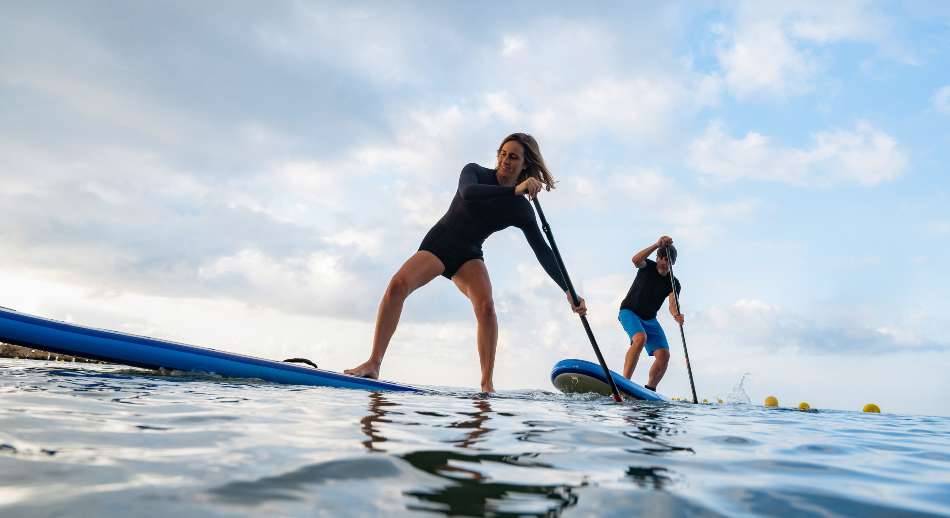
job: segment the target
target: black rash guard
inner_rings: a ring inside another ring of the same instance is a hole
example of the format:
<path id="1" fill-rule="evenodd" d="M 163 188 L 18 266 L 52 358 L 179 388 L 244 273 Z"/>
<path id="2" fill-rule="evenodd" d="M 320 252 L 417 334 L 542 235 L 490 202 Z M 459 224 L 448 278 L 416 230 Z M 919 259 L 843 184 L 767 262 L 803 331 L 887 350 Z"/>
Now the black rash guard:
<path id="1" fill-rule="evenodd" d="M 675 282 L 677 297 L 682 289 L 679 280 L 674 277 L 671 284 L 669 273 L 665 276 L 659 274 L 656 262 L 646 258 L 644 267 L 638 269 L 635 279 L 622 302 L 620 308 L 632 311 L 642 320 L 651 320 L 657 318 L 657 312 L 673 290 L 673 285 Z"/>
<path id="2" fill-rule="evenodd" d="M 552 251 L 544 240 L 533 211 L 525 196 L 515 194 L 515 186 L 499 186 L 495 170 L 470 163 L 461 170 L 458 189 L 446 213 L 425 236 L 419 248 L 437 256 L 445 266 L 443 276 L 451 278 L 464 263 L 472 259 L 483 260 L 482 243 L 493 233 L 511 226 L 520 228 L 543 268 L 562 290 L 567 291 L 566 284 L 562 278 Z"/>

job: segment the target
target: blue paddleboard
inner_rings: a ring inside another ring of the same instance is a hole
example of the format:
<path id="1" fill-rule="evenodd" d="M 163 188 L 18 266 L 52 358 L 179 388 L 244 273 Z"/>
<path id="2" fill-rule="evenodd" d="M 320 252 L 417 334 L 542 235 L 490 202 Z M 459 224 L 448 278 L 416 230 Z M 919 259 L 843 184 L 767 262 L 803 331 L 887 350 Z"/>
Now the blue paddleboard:
<path id="1" fill-rule="evenodd" d="M 597 393 L 609 396 L 611 391 L 602 367 L 598 364 L 578 359 L 566 359 L 558 362 L 552 370 L 551 377 L 552 382 L 555 387 L 565 393 Z M 626 398 L 654 401 L 668 401 L 667 398 L 627 379 L 613 371 L 609 372 L 621 394 Z"/>
<path id="2" fill-rule="evenodd" d="M 118 332 L 85 327 L 29 315 L 5 308 L 0 308 L 0 342 L 103 361 L 156 370 L 161 369 L 188 372 L 210 373 L 226 377 L 259 379 L 277 383 L 307 385 L 379 391 L 404 391 L 425 392 L 424 389 L 395 383 L 358 377 L 289 363 L 264 359 Z"/>

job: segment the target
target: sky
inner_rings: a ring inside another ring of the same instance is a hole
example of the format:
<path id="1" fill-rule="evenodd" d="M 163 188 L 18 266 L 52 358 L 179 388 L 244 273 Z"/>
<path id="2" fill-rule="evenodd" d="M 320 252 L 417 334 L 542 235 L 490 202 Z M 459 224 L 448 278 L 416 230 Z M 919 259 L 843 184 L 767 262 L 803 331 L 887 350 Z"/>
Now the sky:
<path id="1" fill-rule="evenodd" d="M 942 2 L 841 2 L 603 2 L 598 4 L 535 2 L 5 2 L 0 10 L 0 305 L 46 317 L 275 359 L 302 355 L 333 371 L 354 366 L 368 357 L 377 305 L 389 280 L 451 203 L 461 168 L 472 161 L 491 168 L 501 138 L 518 130 L 535 135 L 558 186 L 539 197 L 574 284 L 588 303 L 590 323 L 610 367 L 620 371 L 628 341 L 616 318 L 619 305 L 635 275 L 630 257 L 668 233 L 680 250 L 674 272 L 683 285 L 684 335 L 699 399 L 735 398 L 738 385 L 754 404 L 773 394 L 783 405 L 856 411 L 873 401 L 887 413 L 950 415 L 950 280 L 945 269 L 950 253 L 950 7 Z M 519 229 L 491 235 L 484 247 L 501 329 L 494 382 L 497 390 L 551 390 L 550 369 L 560 358 L 594 358 L 587 336 L 564 296 L 539 266 Z M 410 296 L 382 367 L 382 378 L 411 384 L 478 388 L 479 373 L 472 306 L 450 281 L 440 277 Z M 680 331 L 664 306 L 659 315 L 670 341 L 672 360 L 659 392 L 688 398 L 690 389 Z M 642 359 L 633 380 L 644 383 L 651 359 Z"/>

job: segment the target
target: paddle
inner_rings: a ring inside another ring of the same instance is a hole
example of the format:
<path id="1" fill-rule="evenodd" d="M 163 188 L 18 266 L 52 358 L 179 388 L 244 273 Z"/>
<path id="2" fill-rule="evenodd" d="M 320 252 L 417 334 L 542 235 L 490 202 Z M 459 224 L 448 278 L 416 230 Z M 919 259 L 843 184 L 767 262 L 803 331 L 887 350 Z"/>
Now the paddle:
<path id="1" fill-rule="evenodd" d="M 691 370 L 686 343 L 684 328 L 682 323 L 679 323 L 679 327 L 684 350 L 684 354 L 688 371 L 689 378 L 691 386 L 694 404 L 698 404 L 698 400 Z M 676 291 L 674 280 L 672 261 L 668 259 L 670 270 L 671 286 L 675 303 L 676 303 L 678 314 L 682 314 L 682 310 Z M 670 257 L 668 250 L 667 252 L 667 257 Z"/>
<path id="2" fill-rule="evenodd" d="M 579 299 L 570 279 L 558 249 L 549 225 L 545 217 L 537 198 L 535 196 L 532 200 L 542 224 L 542 228 L 550 244 L 560 272 L 568 287 L 574 306 L 579 305 Z M 622 398 L 602 355 L 587 319 L 585 315 L 579 315 L 601 367 L 603 368 L 604 374 L 609 384 L 615 401 L 622 402 Z"/>

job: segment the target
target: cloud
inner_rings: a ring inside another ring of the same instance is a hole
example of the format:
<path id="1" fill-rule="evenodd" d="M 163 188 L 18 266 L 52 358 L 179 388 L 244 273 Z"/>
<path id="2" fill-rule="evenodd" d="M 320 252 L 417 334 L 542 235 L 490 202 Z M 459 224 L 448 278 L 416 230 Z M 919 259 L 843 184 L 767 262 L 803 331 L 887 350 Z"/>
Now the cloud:
<path id="1" fill-rule="evenodd" d="M 777 9 L 759 4 L 754 7 L 761 14 L 771 13 L 781 16 L 790 34 L 799 39 L 819 43 L 826 43 L 846 41 L 872 42 L 881 43 L 889 37 L 890 27 L 887 17 L 868 2 L 861 0 L 847 0 L 830 4 L 819 2 L 807 2 L 783 5 Z"/>
<path id="2" fill-rule="evenodd" d="M 789 97 L 810 92 L 820 78 L 819 74 L 825 67 L 825 58 L 821 51 L 822 47 L 841 42 L 858 42 L 888 45 L 890 29 L 885 17 L 872 6 L 860 1 L 844 1 L 831 4 L 816 2 L 802 2 L 780 5 L 745 2 L 739 5 L 734 14 L 734 24 L 717 24 L 713 29 L 718 38 L 715 53 L 724 83 L 736 97 L 768 96 Z"/>
<path id="3" fill-rule="evenodd" d="M 342 160 L 336 163 L 326 163 L 313 160 L 290 160 L 263 166 L 261 171 L 225 183 L 225 203 L 231 208 L 242 208 L 261 213 L 277 221 L 307 226 L 320 219 L 325 219 L 328 215 L 343 212 L 348 191 L 347 185 L 367 174 L 349 161 Z"/>
<path id="4" fill-rule="evenodd" d="M 207 117 L 213 103 L 192 96 L 197 78 L 221 80 L 189 71 L 171 85 L 166 84 L 177 74 L 162 56 L 133 54 L 136 45 L 111 40 L 115 35 L 99 25 L 94 28 L 81 24 L 82 17 L 69 18 L 68 12 L 42 13 L 44 6 L 37 6 L 37 12 L 11 14 L 10 27 L 1 27 L 5 45 L 14 45 L 27 51 L 0 55 L 0 65 L 5 71 L 0 80 L 4 95 L 30 101 L 13 103 L 9 107 L 10 120 L 19 120 L 16 132 L 0 126 L 0 135 L 8 134 L 9 140 L 34 143 L 47 152 L 75 155 L 92 154 L 103 145 L 101 135 L 107 135 L 110 148 L 128 147 L 141 153 L 160 154 L 165 150 L 176 150 L 179 159 L 206 160 L 210 156 L 228 154 L 246 159 L 262 148 L 257 144 L 266 126 L 244 120 L 233 127 Z M 215 101 L 237 97 L 233 87 L 215 93 Z M 219 59 L 196 49 L 194 61 Z M 276 132 L 271 130 L 270 146 L 276 142 Z M 148 32 L 136 35 L 146 41 L 151 36 Z M 168 60 L 181 67 L 182 61 Z"/>
<path id="5" fill-rule="evenodd" d="M 695 193 L 669 175 L 656 168 L 643 168 L 616 172 L 608 175 L 605 189 L 607 194 L 606 206 L 630 206 L 624 217 L 635 217 L 639 227 L 667 228 L 679 239 L 692 242 L 696 246 L 711 245 L 728 225 L 752 216 L 760 209 L 761 202 L 751 198 L 716 201 L 709 200 Z"/>
<path id="6" fill-rule="evenodd" d="M 343 203 L 351 180 L 362 174 L 344 167 L 334 168 L 321 163 L 293 161 L 275 164 L 256 175 L 240 177 L 216 186 L 213 179 L 179 170 L 150 155 L 103 147 L 79 160 L 60 160 L 42 153 L 17 153 L 8 163 L 15 167 L 1 171 L 0 176 L 18 187 L 0 193 L 6 217 L 0 220 L 0 232 L 6 237 L 0 245 L 0 260 L 8 270 L 44 269 L 53 277 L 120 291 L 184 297 L 228 297 L 249 303 L 270 304 L 290 312 L 320 312 L 352 316 L 356 310 L 371 313 L 373 304 L 362 289 L 363 282 L 384 282 L 377 280 L 383 237 L 356 208 Z M 328 271 L 351 283 L 345 291 L 321 275 Z M 341 304 L 322 304 L 319 294 L 331 288 Z M 327 259 L 346 255 L 348 261 Z"/>
<path id="7" fill-rule="evenodd" d="M 373 258 L 378 257 L 382 250 L 383 236 L 381 230 L 367 229 L 344 229 L 331 235 L 326 236 L 322 239 L 326 242 L 341 248 L 351 248 L 366 256 Z"/>
<path id="8" fill-rule="evenodd" d="M 627 135 L 631 138 L 649 138 L 659 130 L 668 126 L 667 121 L 688 96 L 688 92 L 678 81 L 661 77 L 632 77 L 616 80 L 607 80 L 588 84 L 576 92 L 571 92 L 559 99 L 558 105 L 567 111 L 568 120 L 551 120 L 549 126 L 541 125 L 542 129 L 551 130 L 554 125 L 580 132 L 593 133 L 606 130 L 618 135 Z"/>
<path id="9" fill-rule="evenodd" d="M 950 115 L 950 85 L 946 85 L 937 90 L 932 99 L 934 106 L 939 112 Z"/>
<path id="10" fill-rule="evenodd" d="M 829 130 L 812 134 L 812 145 L 805 149 L 787 148 L 775 145 L 769 137 L 755 132 L 750 132 L 740 138 L 733 138 L 727 134 L 722 123 L 714 121 L 689 147 L 688 163 L 695 169 L 710 178 L 728 182 L 744 179 L 771 181 L 803 186 L 823 186 L 845 184 L 872 186 L 896 179 L 904 173 L 908 160 L 895 139 L 866 122 L 859 122 L 853 131 Z"/>
<path id="11" fill-rule="evenodd" d="M 946 220 L 936 220 L 930 221 L 927 225 L 928 231 L 935 234 L 940 235 L 950 235 L 950 219 Z"/>
<path id="12" fill-rule="evenodd" d="M 335 75 L 350 75 L 356 80 L 387 87 L 426 84 L 432 77 L 418 73 L 430 60 L 439 61 L 445 58 L 445 53 L 434 51 L 432 42 L 438 42 L 438 48 L 450 50 L 460 45 L 465 34 L 438 23 L 431 23 L 439 14 L 428 10 L 406 9 L 380 4 L 371 8 L 343 3 L 324 2 L 318 6 L 305 3 L 295 3 L 287 10 L 278 10 L 274 15 L 260 17 L 251 28 L 255 44 L 266 51 L 293 61 L 297 65 L 315 65 L 332 70 Z"/>
<path id="13" fill-rule="evenodd" d="M 670 39 L 668 13 L 658 12 L 649 24 L 644 17 L 625 21 L 622 29 L 612 20 L 587 16 L 556 15 L 528 19 L 516 32 L 486 33 L 486 45 L 476 45 L 463 72 L 468 80 L 466 87 L 455 90 L 454 104 L 477 117 L 466 116 L 463 120 L 470 125 L 472 121 L 489 122 L 501 132 L 525 130 L 541 137 L 545 146 L 570 146 L 578 140 L 607 137 L 633 144 L 657 144 L 691 113 L 714 102 L 717 89 L 715 82 L 693 71 L 689 63 L 669 53 L 662 41 Z M 477 110 L 466 105 L 482 105 Z"/>
<path id="14" fill-rule="evenodd" d="M 233 290 L 250 304 L 268 307 L 279 307 L 305 314 L 351 317 L 364 316 L 375 306 L 365 279 L 346 268 L 346 261 L 342 255 L 321 251 L 299 256 L 270 257 L 257 250 L 245 249 L 231 255 L 218 258 L 200 266 L 197 271 L 197 279 L 217 286 L 219 296 Z"/>
<path id="15" fill-rule="evenodd" d="M 522 38 L 515 36 L 509 35 L 503 37 L 503 41 L 501 53 L 504 57 L 512 56 L 523 50 L 525 46 L 525 42 Z"/>
<path id="16" fill-rule="evenodd" d="M 791 313 L 777 305 L 754 299 L 740 299 L 730 305 L 715 307 L 699 312 L 691 319 L 692 325 L 718 337 L 719 342 L 738 347 L 752 347 L 775 351 L 782 350 L 820 355 L 849 355 L 858 352 L 866 354 L 900 354 L 910 352 L 937 352 L 950 350 L 950 342 L 937 341 L 918 331 L 914 324 L 919 317 L 913 314 L 894 319 L 887 325 L 869 325 L 864 322 L 854 322 L 838 317 L 832 322 L 828 316 L 819 318 Z"/>
<path id="17" fill-rule="evenodd" d="M 716 52 L 718 57 L 726 85 L 740 98 L 759 92 L 781 96 L 801 94 L 809 90 L 812 77 L 816 72 L 817 66 L 811 59 L 795 47 L 781 28 L 771 23 L 756 23 L 742 29 L 742 33 L 732 36 L 727 43 Z"/>
<path id="18" fill-rule="evenodd" d="M 447 205 L 459 169 L 466 161 L 489 162 L 499 138 L 511 130 L 529 128 L 541 137 L 547 148 L 600 131 L 644 136 L 665 125 L 689 96 L 677 75 L 622 66 L 632 42 L 612 35 L 611 27 L 589 18 L 534 18 L 513 37 L 503 28 L 479 37 L 419 18 L 420 23 L 392 23 L 392 15 L 414 21 L 418 15 L 330 5 L 317 10 L 298 5 L 288 10 L 235 12 L 226 31 L 197 12 L 178 39 L 194 52 L 186 63 L 159 49 L 142 57 L 113 27 L 91 28 L 78 17 L 22 11 L 15 38 L 32 49 L 29 54 L 6 54 L 15 73 L 3 76 L 17 88 L 66 107 L 80 128 L 60 123 L 61 106 L 29 113 L 37 128 L 36 135 L 5 127 L 7 195 L 75 187 L 72 178 L 85 178 L 78 189 L 103 205 L 132 205 L 162 221 L 176 221 L 164 213 L 195 211 L 197 206 L 246 211 L 271 222 L 321 229 L 352 217 L 364 218 L 352 226 L 364 228 L 373 223 L 343 201 L 357 191 L 373 206 L 423 205 L 413 231 L 435 221 Z M 442 96 L 397 94 L 396 102 L 374 110 L 377 101 L 392 94 L 390 78 L 420 87 L 411 76 L 432 79 L 459 74 L 475 79 Z M 219 50 L 237 48 L 248 58 L 241 67 L 220 67 Z M 415 190 L 390 204 L 375 192 L 397 188 L 401 182 Z M 350 139 L 354 120 L 382 130 Z M 468 44 L 470 60 L 460 68 L 453 47 Z M 153 11 L 128 9 L 128 19 L 162 15 Z M 508 59 L 516 74 L 498 75 L 499 59 Z M 250 29 L 257 39 L 237 39 L 232 31 Z M 164 36 L 144 30 L 135 36 L 145 42 Z M 210 65 L 202 81 L 192 80 L 202 65 Z M 663 33 L 655 20 L 642 28 Z M 583 76 L 564 71 L 587 66 Z M 349 73 L 368 80 L 348 83 Z M 96 223 L 105 230 L 112 225 L 102 218 Z M 428 40 L 441 42 L 434 52 Z"/>

